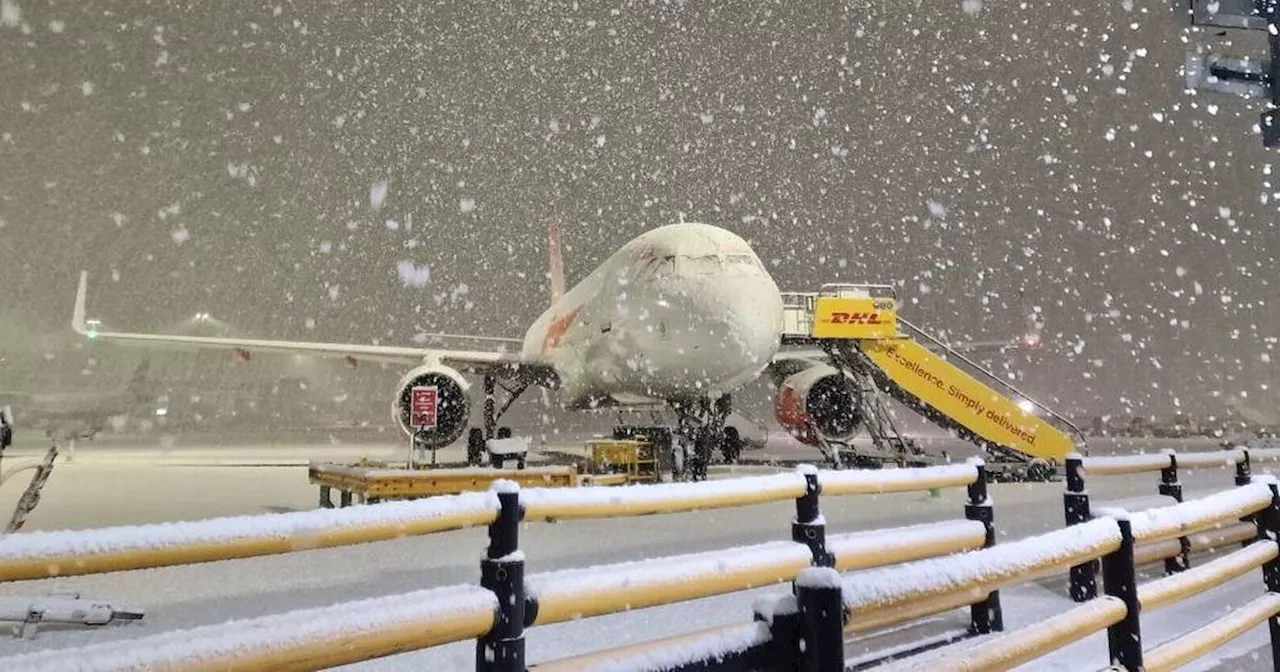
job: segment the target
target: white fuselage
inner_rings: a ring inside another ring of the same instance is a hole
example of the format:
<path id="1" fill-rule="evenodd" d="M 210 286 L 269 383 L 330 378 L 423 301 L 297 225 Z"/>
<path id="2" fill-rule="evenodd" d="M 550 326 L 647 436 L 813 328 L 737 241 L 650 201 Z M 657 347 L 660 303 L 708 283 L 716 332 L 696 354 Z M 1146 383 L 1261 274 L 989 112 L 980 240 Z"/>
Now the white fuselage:
<path id="1" fill-rule="evenodd" d="M 524 355 L 549 359 L 560 377 L 562 401 L 571 409 L 606 404 L 713 397 L 733 391 L 761 375 L 780 345 L 782 302 L 778 287 L 756 254 L 742 238 L 726 230 L 709 225 L 688 223 L 655 228 L 631 240 L 553 304 L 527 331 L 523 345 Z"/>

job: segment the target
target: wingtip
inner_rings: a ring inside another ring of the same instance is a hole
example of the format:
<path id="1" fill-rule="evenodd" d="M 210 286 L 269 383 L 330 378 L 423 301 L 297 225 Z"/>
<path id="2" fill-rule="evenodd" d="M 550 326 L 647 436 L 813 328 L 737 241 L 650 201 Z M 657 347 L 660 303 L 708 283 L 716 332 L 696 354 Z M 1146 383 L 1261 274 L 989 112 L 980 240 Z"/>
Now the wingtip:
<path id="1" fill-rule="evenodd" d="M 72 327 L 79 335 L 87 335 L 87 331 L 85 313 L 85 308 L 87 289 L 87 271 L 81 270 L 80 275 L 77 293 L 74 305 L 72 321 Z"/>

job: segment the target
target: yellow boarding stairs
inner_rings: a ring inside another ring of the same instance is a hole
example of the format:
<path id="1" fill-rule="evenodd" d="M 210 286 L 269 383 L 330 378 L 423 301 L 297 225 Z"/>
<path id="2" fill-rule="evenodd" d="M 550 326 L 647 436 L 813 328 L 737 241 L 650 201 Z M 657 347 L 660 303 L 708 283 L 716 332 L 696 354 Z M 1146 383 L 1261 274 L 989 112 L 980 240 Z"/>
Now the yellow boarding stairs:
<path id="1" fill-rule="evenodd" d="M 926 464 L 940 459 L 926 454 L 897 431 L 880 393 L 884 393 L 935 424 L 956 433 L 998 459 L 987 464 L 992 476 L 1020 480 L 1047 480 L 1071 452 L 1086 452 L 1083 434 L 1067 420 L 898 315 L 896 291 L 888 284 L 824 284 L 818 293 L 784 292 L 783 345 L 820 346 L 831 365 L 854 379 L 859 384 L 867 428 L 880 459 L 913 464 Z M 1021 406 L 952 363 L 959 360 L 981 377 L 1024 401 Z M 849 446 L 828 447 L 840 466 L 840 452 Z M 1080 437 L 1077 444 L 1054 421 Z M 920 340 L 899 332 L 903 326 Z"/>

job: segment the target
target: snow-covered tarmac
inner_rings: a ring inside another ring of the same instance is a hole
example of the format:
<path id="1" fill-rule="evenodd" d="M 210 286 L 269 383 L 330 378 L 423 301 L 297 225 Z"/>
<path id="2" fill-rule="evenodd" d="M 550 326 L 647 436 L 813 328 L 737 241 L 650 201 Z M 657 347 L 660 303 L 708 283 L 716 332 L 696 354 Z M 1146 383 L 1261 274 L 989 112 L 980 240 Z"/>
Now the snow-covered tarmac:
<path id="1" fill-rule="evenodd" d="M 365 545 L 197 565 L 0 585 L 0 595 L 32 595 L 71 591 L 147 610 L 142 623 L 85 630 L 42 630 L 34 640 L 0 639 L 0 655 L 123 639 L 187 627 L 478 580 L 478 561 L 486 542 L 483 528 Z M 70 463 L 59 460 L 38 507 L 28 520 L 28 530 L 69 529 L 314 509 L 318 498 L 302 465 L 311 459 L 399 458 L 402 451 L 391 446 L 345 445 L 219 447 L 120 445 L 81 445 Z M 734 509 L 615 520 L 526 524 L 521 533 L 530 573 L 717 549 L 788 538 L 793 505 L 778 503 Z M 530 663 L 749 620 L 756 597 L 786 588 L 777 586 L 714 598 L 532 629 L 526 635 Z M 832 533 L 962 518 L 964 492 L 952 489 L 935 498 L 923 493 L 823 498 L 823 512 Z M 1061 484 L 998 484 L 991 487 L 1000 539 L 1011 540 L 1062 527 Z M 1148 648 L 1260 596 L 1263 590 L 1260 572 L 1254 571 L 1206 595 L 1142 617 Z M 1074 604 L 1065 598 L 1064 578 L 1007 590 L 1002 595 L 1007 629 L 1033 624 Z M 1158 474 L 1091 478 L 1094 506 L 1124 506 L 1134 510 L 1171 503 L 1155 494 Z M 474 653 L 469 642 L 348 666 L 352 670 L 471 669 Z M 1188 669 L 1271 670 L 1266 628 L 1261 626 Z M 958 610 L 888 634 L 849 642 L 850 656 L 966 625 L 968 613 Z M 1108 664 L 1105 634 L 1099 634 L 1024 669 L 1097 669 Z M 1188 499 L 1231 487 L 1231 471 L 1216 469 L 1182 474 Z M 27 478 L 24 474 L 0 490 L 0 505 L 10 510 Z M 4 466 L 40 453 L 37 445 L 6 453 Z M 1103 442 L 1094 453 L 1129 452 L 1134 442 Z M 1140 444 L 1147 451 L 1182 442 L 1152 441 Z M 1189 449 L 1212 450 L 1212 443 L 1201 441 Z M 1271 472 L 1270 465 L 1258 465 L 1255 473 Z M 741 470 L 760 474 L 760 466 Z"/>

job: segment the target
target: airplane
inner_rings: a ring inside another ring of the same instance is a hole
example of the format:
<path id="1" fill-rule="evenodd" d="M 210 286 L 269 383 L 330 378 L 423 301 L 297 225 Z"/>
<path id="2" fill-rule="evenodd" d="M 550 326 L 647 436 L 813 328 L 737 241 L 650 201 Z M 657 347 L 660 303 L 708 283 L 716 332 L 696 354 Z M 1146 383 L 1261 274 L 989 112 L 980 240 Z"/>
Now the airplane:
<path id="1" fill-rule="evenodd" d="M 1245 423 L 1252 432 L 1261 436 L 1280 436 L 1280 411 L 1267 410 L 1248 404 L 1241 398 L 1233 395 L 1226 400 L 1226 404 L 1232 413 Z"/>
<path id="2" fill-rule="evenodd" d="M 64 439 L 89 439 L 106 430 L 116 419 L 136 415 L 141 411 L 148 415 L 156 398 L 147 382 L 151 358 L 144 358 L 136 368 L 128 382 L 121 389 L 102 391 L 55 392 L 51 393 L 0 391 L 0 408 L 10 407 L 17 429 L 43 429 L 47 435 Z"/>
<path id="3" fill-rule="evenodd" d="M 777 284 L 751 246 L 739 235 L 711 224 L 681 222 L 651 229 L 631 239 L 566 292 L 557 228 L 549 226 L 550 304 L 520 338 L 478 337 L 520 344 L 519 350 L 472 350 L 112 332 L 90 328 L 85 312 L 87 273 L 81 272 L 72 321 L 73 330 L 87 338 L 157 348 L 226 350 L 237 360 L 247 361 L 256 353 L 285 353 L 340 358 L 352 367 L 367 361 L 411 366 L 395 386 L 391 415 L 417 448 L 433 450 L 456 441 L 469 426 L 472 390 L 465 374 L 484 376 L 484 429 L 472 428 L 468 443 L 470 462 L 479 462 L 472 445 L 491 437 L 498 417 L 531 385 L 556 391 L 565 410 L 666 408 L 675 412 L 677 427 L 673 433 L 691 453 L 694 479 L 702 475 L 718 443 L 724 451 L 725 421 L 732 410 L 731 394 L 768 372 L 780 391 L 774 412 L 783 426 L 810 445 L 818 445 L 815 430 L 830 440 L 851 437 L 859 428 L 855 388 L 845 376 L 813 352 L 781 353 L 783 299 Z M 414 413 L 414 388 L 435 389 Z M 498 381 L 509 395 L 501 410 L 494 409 Z"/>

